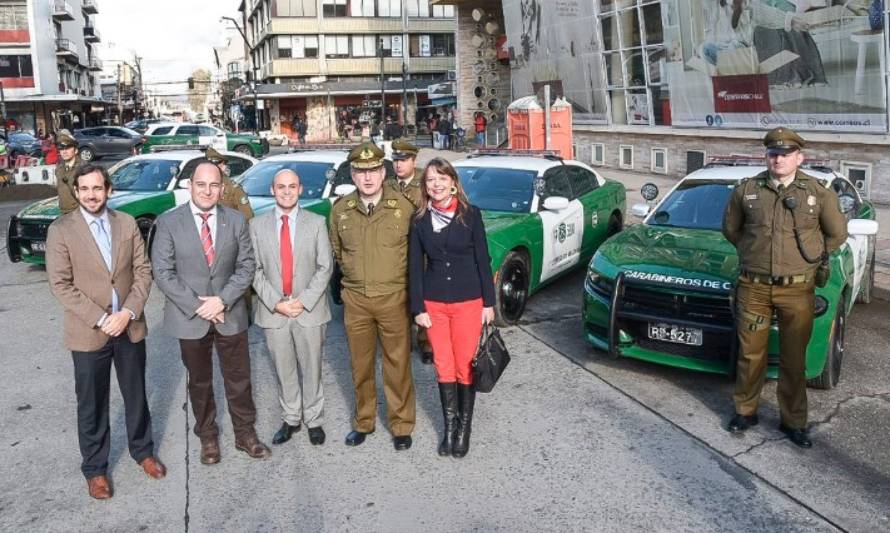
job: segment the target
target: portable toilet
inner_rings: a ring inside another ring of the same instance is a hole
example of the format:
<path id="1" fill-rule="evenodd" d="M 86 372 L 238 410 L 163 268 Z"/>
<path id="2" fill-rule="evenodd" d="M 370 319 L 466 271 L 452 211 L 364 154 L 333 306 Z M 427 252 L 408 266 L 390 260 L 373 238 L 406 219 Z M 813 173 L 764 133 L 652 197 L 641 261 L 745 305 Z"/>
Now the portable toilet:
<path id="1" fill-rule="evenodd" d="M 535 95 L 518 98 L 507 107 L 508 130 L 511 149 L 524 150 L 544 150 L 546 142 L 545 112 Z M 571 106 L 565 99 L 557 98 L 550 111 L 551 135 L 551 141 L 549 149 L 555 151 L 564 159 L 573 159 L 573 146 Z"/>

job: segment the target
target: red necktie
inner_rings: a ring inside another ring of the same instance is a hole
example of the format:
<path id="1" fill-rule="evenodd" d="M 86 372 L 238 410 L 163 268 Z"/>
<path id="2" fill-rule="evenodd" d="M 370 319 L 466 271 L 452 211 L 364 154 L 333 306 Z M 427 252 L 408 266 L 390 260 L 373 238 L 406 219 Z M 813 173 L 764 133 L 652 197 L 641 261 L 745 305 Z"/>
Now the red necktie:
<path id="1" fill-rule="evenodd" d="M 293 262 L 292 246 L 290 236 L 289 223 L 289 219 L 288 215 L 281 215 L 282 224 L 280 234 L 280 252 L 282 279 L 282 285 L 284 296 L 289 296 L 292 294 Z"/>
<path id="2" fill-rule="evenodd" d="M 215 256 L 215 252 L 213 246 L 213 241 L 210 228 L 208 222 L 209 217 L 213 215 L 210 213 L 201 213 L 198 215 L 202 218 L 201 239 L 204 253 L 208 266 L 212 266 Z"/>

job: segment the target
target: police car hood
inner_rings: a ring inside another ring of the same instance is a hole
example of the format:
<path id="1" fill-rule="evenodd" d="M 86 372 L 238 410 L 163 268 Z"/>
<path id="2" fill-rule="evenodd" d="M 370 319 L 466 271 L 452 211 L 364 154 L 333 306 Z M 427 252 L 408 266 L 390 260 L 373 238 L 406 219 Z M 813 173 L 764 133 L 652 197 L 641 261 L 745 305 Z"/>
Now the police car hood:
<path id="1" fill-rule="evenodd" d="M 31 204 L 20 211 L 19 218 L 30 219 L 28 218 L 55 219 L 60 215 L 57 195 Z M 108 207 L 114 209 L 118 209 L 128 204 L 162 194 L 166 194 L 166 191 L 123 191 L 113 191 L 107 202 Z"/>
<path id="2" fill-rule="evenodd" d="M 592 262 L 594 269 L 612 279 L 623 270 L 626 279 L 678 288 L 723 291 L 729 290 L 737 277 L 738 261 L 735 248 L 716 230 L 662 227 L 641 224 L 630 227 L 606 241 L 598 250 Z"/>

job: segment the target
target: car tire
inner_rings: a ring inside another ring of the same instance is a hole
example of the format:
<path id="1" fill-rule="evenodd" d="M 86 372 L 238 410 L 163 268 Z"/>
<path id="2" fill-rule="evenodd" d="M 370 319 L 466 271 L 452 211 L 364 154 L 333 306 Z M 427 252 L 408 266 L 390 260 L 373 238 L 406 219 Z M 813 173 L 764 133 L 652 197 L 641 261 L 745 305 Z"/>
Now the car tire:
<path id="1" fill-rule="evenodd" d="M 821 374 L 815 378 L 808 381 L 808 385 L 813 388 L 822 389 L 831 389 L 837 386 L 840 376 L 844 353 L 845 332 L 846 320 L 845 300 L 842 296 L 838 303 L 835 317 L 833 321 L 829 341 L 829 352 L 826 358 Z"/>
<path id="2" fill-rule="evenodd" d="M 530 275 L 529 262 L 525 254 L 515 250 L 508 253 L 498 273 L 495 288 L 495 321 L 498 326 L 504 327 L 516 324 L 522 315 L 527 302 L 530 282 Z"/>
<path id="3" fill-rule="evenodd" d="M 79 153 L 81 159 L 85 162 L 91 162 L 95 157 L 95 153 L 93 149 L 85 146 L 80 148 Z"/>
<path id="4" fill-rule="evenodd" d="M 248 156 L 252 156 L 252 152 L 249 146 L 247 145 L 239 145 L 234 148 L 234 151 L 240 154 L 246 155 Z"/>
<path id="5" fill-rule="evenodd" d="M 151 216 L 141 216 L 135 219 L 140 232 L 146 245 L 146 251 L 148 251 L 148 246 L 150 243 L 150 239 L 153 234 L 154 220 Z"/>
<path id="6" fill-rule="evenodd" d="M 859 291 L 856 297 L 856 303 L 861 303 L 866 304 L 871 303 L 873 296 L 874 289 L 875 271 L 876 237 L 871 235 L 868 239 L 869 252 L 860 285 Z"/>

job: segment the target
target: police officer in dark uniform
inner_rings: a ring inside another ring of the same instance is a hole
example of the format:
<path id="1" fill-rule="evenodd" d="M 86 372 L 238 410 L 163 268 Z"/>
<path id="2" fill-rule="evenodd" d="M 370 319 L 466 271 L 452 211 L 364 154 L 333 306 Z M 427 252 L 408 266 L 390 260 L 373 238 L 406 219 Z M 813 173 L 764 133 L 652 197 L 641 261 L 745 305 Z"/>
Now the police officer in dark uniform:
<path id="1" fill-rule="evenodd" d="M 771 321 L 774 311 L 778 319 L 780 366 L 777 394 L 781 417 L 780 429 L 795 444 L 804 448 L 812 447 L 807 428 L 806 363 L 806 348 L 812 334 L 816 283 L 824 283 L 827 274 L 821 263 L 847 239 L 846 221 L 840 210 L 837 194 L 815 179 L 798 170 L 804 159 L 801 150 L 805 141 L 791 129 L 779 127 L 767 132 L 763 142 L 766 147 L 768 170 L 739 184 L 734 190 L 724 213 L 723 234 L 737 249 L 740 269 L 737 287 L 737 323 L 739 350 L 736 385 L 734 395 L 735 413 L 728 425 L 728 432 L 739 433 L 758 423 L 757 408 L 767 368 L 767 347 Z"/>
<path id="2" fill-rule="evenodd" d="M 423 170 L 416 168 L 416 157 L 420 149 L 409 142 L 402 139 L 397 139 L 392 144 L 392 159 L 394 163 L 395 177 L 386 179 L 386 185 L 403 194 L 418 209 L 421 201 L 421 188 L 423 184 Z M 426 329 L 415 325 L 418 345 L 421 352 L 421 361 L 425 364 L 432 364 L 433 353 L 431 344 L 429 342 Z"/>
<path id="3" fill-rule="evenodd" d="M 412 444 L 411 434 L 415 426 L 416 408 L 410 353 L 410 328 L 407 283 L 408 240 L 414 206 L 403 196 L 384 184 L 383 152 L 372 143 L 366 142 L 354 149 L 349 155 L 351 174 L 357 190 L 337 201 L 331 209 L 329 228 L 333 253 L 343 272 L 342 295 L 344 306 L 344 324 L 349 347 L 355 394 L 355 408 L 352 431 L 346 438 L 346 445 L 357 446 L 364 442 L 366 435 L 374 431 L 377 411 L 375 365 L 378 339 L 383 350 L 382 365 L 388 417 L 395 450 L 407 450 Z"/>
<path id="4" fill-rule="evenodd" d="M 78 140 L 67 130 L 61 130 L 58 134 L 56 143 L 59 150 L 60 160 L 55 167 L 55 172 L 60 212 L 63 215 L 76 210 L 79 205 L 74 194 L 74 177 L 77 171 L 84 163 L 81 159 L 78 152 Z"/>
<path id="5" fill-rule="evenodd" d="M 226 156 L 222 154 L 212 147 L 208 147 L 205 152 L 205 158 L 219 167 L 223 177 L 223 189 L 220 196 L 220 205 L 239 211 L 249 221 L 254 215 L 248 196 L 241 186 L 237 184 L 229 177 L 228 160 Z"/>

